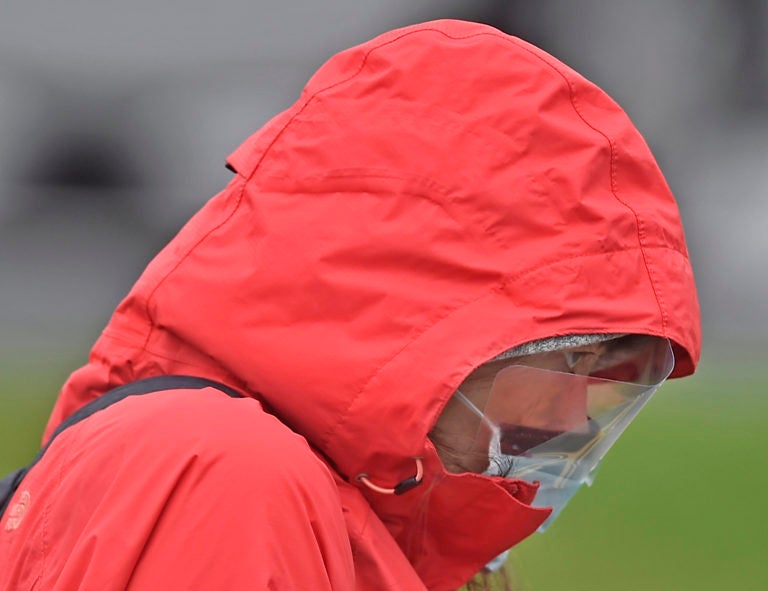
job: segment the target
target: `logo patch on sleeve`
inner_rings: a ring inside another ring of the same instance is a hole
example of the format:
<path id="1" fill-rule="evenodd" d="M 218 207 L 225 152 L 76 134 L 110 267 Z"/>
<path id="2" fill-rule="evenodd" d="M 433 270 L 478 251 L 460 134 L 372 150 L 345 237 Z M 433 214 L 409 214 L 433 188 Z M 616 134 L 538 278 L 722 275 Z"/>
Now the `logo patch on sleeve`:
<path id="1" fill-rule="evenodd" d="M 5 526 L 5 531 L 12 531 L 17 529 L 20 525 L 31 501 L 31 493 L 27 490 L 23 490 L 17 501 L 9 508 L 8 517 Z"/>

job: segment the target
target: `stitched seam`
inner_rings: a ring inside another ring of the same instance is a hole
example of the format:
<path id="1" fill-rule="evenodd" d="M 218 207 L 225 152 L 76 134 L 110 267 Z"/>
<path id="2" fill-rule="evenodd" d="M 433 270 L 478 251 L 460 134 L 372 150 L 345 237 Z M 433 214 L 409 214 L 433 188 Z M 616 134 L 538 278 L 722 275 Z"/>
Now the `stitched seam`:
<path id="1" fill-rule="evenodd" d="M 219 224 L 210 230 L 197 241 L 157 283 L 146 299 L 145 310 L 150 325 L 142 349 L 146 350 L 147 346 L 156 327 L 156 323 L 152 316 L 151 301 L 158 290 L 165 281 L 190 255 L 208 236 L 227 223 L 239 208 L 243 198 L 246 182 L 252 178 L 271 149 L 287 129 L 302 113 L 319 94 L 327 92 L 334 88 L 350 81 L 360 74 L 367 63 L 368 57 L 375 51 L 398 41 L 408 36 L 424 31 L 433 31 L 453 39 L 463 39 L 486 35 L 502 38 L 499 34 L 484 33 L 474 34 L 461 37 L 454 37 L 438 29 L 431 28 L 405 32 L 392 40 L 370 49 L 363 57 L 357 70 L 347 78 L 321 89 L 308 98 L 302 106 L 286 123 L 278 132 L 266 148 L 243 184 L 232 212 Z"/>
<path id="2" fill-rule="evenodd" d="M 425 32 L 436 32 L 450 39 L 459 40 L 482 36 L 490 36 L 505 39 L 501 35 L 488 32 L 476 33 L 464 36 L 453 36 L 437 28 L 420 28 L 420 29 L 408 31 L 386 42 L 371 48 L 365 53 L 356 71 L 346 78 L 336 82 L 317 91 L 306 99 L 304 103 L 284 125 L 276 134 L 264 150 L 248 176 L 246 180 L 250 180 L 259 168 L 261 164 L 272 148 L 288 128 L 309 106 L 314 101 L 322 94 L 326 93 L 337 87 L 347 83 L 351 81 L 361 73 L 367 64 L 370 55 L 376 51 L 395 43 L 408 36 Z"/>
<path id="3" fill-rule="evenodd" d="M 604 251 L 575 254 L 545 261 L 540 264 L 526 268 L 515 274 L 506 276 L 503 282 L 505 284 L 542 270 L 556 264 L 567 261 L 606 255 L 611 254 L 639 250 L 643 253 L 643 247 L 623 247 Z M 659 245 L 657 246 L 651 246 L 646 248 L 657 249 L 670 250 L 684 256 L 684 253 L 673 247 L 668 245 Z"/>
<path id="4" fill-rule="evenodd" d="M 52 509 L 53 502 L 59 498 L 58 492 L 60 491 L 65 472 L 69 472 L 71 467 L 73 452 L 80 438 L 80 434 L 78 430 L 74 430 L 75 432 L 70 435 L 70 441 L 59 442 L 59 445 L 67 445 L 66 454 L 58 464 L 57 479 L 54 496 L 46 505 L 43 520 L 42 557 L 41 580 L 44 574 L 46 564 L 48 545 L 46 541 L 49 534 L 49 519 Z"/>
<path id="5" fill-rule="evenodd" d="M 404 351 L 408 349 L 427 332 L 461 310 L 495 293 L 503 292 L 509 283 L 513 282 L 559 263 L 571 260 L 601 256 L 613 253 L 626 252 L 637 250 L 643 251 L 640 247 L 630 247 L 592 253 L 581 253 L 544 262 L 535 266 L 529 267 L 511 275 L 507 275 L 499 282 L 480 295 L 457 306 L 448 310 L 434 321 L 424 325 L 418 332 L 381 365 L 373 370 L 369 377 L 353 397 L 334 423 L 327 428 L 321 439 L 321 446 L 325 449 L 332 437 L 345 422 L 350 410 L 369 386 L 385 368 L 397 359 Z M 675 249 L 665 245 L 654 247 L 679 252 Z"/>
<path id="6" fill-rule="evenodd" d="M 411 175 L 402 174 L 398 171 L 392 171 L 385 169 L 373 172 L 366 172 L 366 169 L 341 169 L 330 173 L 307 178 L 317 181 L 352 178 L 359 179 L 380 179 L 410 181 L 416 181 L 422 184 L 430 184 L 444 194 L 449 196 L 451 192 L 447 187 L 427 176 Z M 405 189 L 400 191 L 405 195 L 423 198 L 443 208 L 448 215 L 463 227 L 466 226 L 450 214 L 449 208 L 445 207 L 445 202 L 434 200 L 429 193 L 423 193 L 417 190 Z M 686 251 L 669 244 L 641 244 L 644 249 L 660 249 L 671 250 L 678 253 L 688 260 L 688 255 Z M 603 254 L 633 250 L 636 247 L 626 247 L 603 251 L 594 254 Z M 581 253 L 570 257 L 562 257 L 543 264 L 545 265 L 570 258 L 578 258 L 585 255 Z M 334 189 L 335 193 L 357 192 L 353 189 Z M 268 192 L 290 194 L 290 192 L 281 190 L 272 190 Z M 303 193 L 313 194 L 310 190 L 302 188 Z M 321 194 L 327 191 L 318 189 L 317 193 Z M 454 203 L 451 198 L 448 203 Z"/>
<path id="7" fill-rule="evenodd" d="M 576 105 L 573 87 L 562 71 L 524 45 L 511 38 L 492 32 L 483 32 L 460 36 L 451 35 L 440 29 L 434 28 L 421 28 L 408 31 L 386 42 L 371 48 L 365 53 L 356 71 L 346 78 L 319 90 L 307 98 L 303 104 L 273 137 L 252 169 L 246 180 L 251 179 L 273 147 L 295 120 L 321 95 L 356 78 L 364 69 L 370 56 L 376 51 L 399 41 L 408 36 L 425 32 L 435 32 L 455 41 L 484 36 L 489 36 L 517 46 L 545 64 L 562 78 L 568 87 L 572 106 L 579 118 L 590 128 L 604 137 L 608 143 L 611 153 L 611 187 L 614 198 L 633 213 L 637 224 L 639 247 L 661 315 L 663 328 L 666 324 L 666 318 L 644 250 L 644 242 L 638 213 L 617 195 L 615 180 L 615 149 L 613 143 L 604 132 L 597 129 L 586 120 Z M 325 446 L 341 424 L 345 421 L 350 409 L 380 372 L 423 334 L 429 329 L 464 307 L 496 291 L 502 290 L 508 282 L 521 277 L 538 269 L 558 262 L 588 256 L 604 255 L 604 252 L 588 255 L 576 255 L 572 257 L 565 257 L 538 267 L 525 270 L 513 276 L 507 277 L 486 293 L 455 308 L 449 310 L 435 321 L 426 325 L 388 360 L 373 372 L 370 377 L 350 401 L 346 408 L 328 428 L 320 441 Z M 149 301 L 161 284 L 157 284 L 147 301 L 147 311 L 149 314 Z M 245 186 L 245 182 L 242 190 L 233 214 L 239 205 Z M 208 236 L 209 231 L 187 254 Z M 171 272 L 179 266 L 180 260 Z M 149 333 L 144 346 L 149 340 Z M 628 248 L 619 250 L 633 250 Z"/>
<path id="8" fill-rule="evenodd" d="M 241 187 L 232 210 L 220 223 L 216 225 L 200 237 L 187 251 L 184 255 L 180 257 L 170 270 L 158 280 L 156 284 L 147 297 L 145 303 L 145 311 L 149 324 L 149 329 L 142 345 L 141 349 L 148 352 L 147 346 L 156 328 L 156 323 L 151 310 L 151 302 L 158 290 L 168 278 L 172 274 L 182 265 L 197 247 L 201 244 L 212 234 L 229 222 L 238 210 L 243 200 L 245 190 L 246 186 L 245 182 L 241 182 Z"/>
<path id="9" fill-rule="evenodd" d="M 466 216 L 458 216 L 453 210 L 462 206 L 455 204 L 455 199 L 451 198 L 451 191 L 439 182 L 427 176 L 413 175 L 405 175 L 397 171 L 382 170 L 366 173 L 359 169 L 345 175 L 343 170 L 326 175 L 318 176 L 315 182 L 327 179 L 331 180 L 348 178 L 361 179 L 376 179 L 410 181 L 416 181 L 420 184 L 428 185 L 432 192 L 408 188 L 399 190 L 400 194 L 421 198 L 436 206 L 459 228 L 466 233 L 479 250 L 488 251 L 489 247 L 482 238 L 486 235 L 482 227 L 477 228 L 475 224 L 468 224 Z M 446 196 L 446 200 L 438 200 L 433 197 L 433 192 L 439 192 Z M 335 193 L 356 192 L 352 189 L 347 188 L 342 190 L 334 189 Z M 377 190 L 369 193 L 378 195 L 384 192 Z M 286 191 L 270 191 L 276 193 L 289 193 Z M 326 191 L 318 191 L 323 194 Z"/>
<path id="10" fill-rule="evenodd" d="M 560 69 L 525 46 L 515 40 L 504 38 L 505 41 L 512 43 L 530 54 L 549 67 L 560 76 L 568 87 L 570 101 L 575 112 L 583 122 L 587 126 L 605 139 L 610 150 L 610 176 L 611 192 L 616 200 L 631 212 L 635 219 L 638 239 L 643 260 L 651 285 L 653 293 L 658 305 L 662 323 L 662 328 L 665 334 L 668 321 L 662 296 L 657 286 L 657 282 L 646 253 L 645 232 L 642 221 L 636 210 L 620 197 L 616 179 L 617 155 L 615 143 L 607 134 L 590 123 L 579 108 L 575 90 L 571 82 Z"/>
<path id="11" fill-rule="evenodd" d="M 592 125 L 583 115 L 578 105 L 575 92 L 569 80 L 561 73 L 568 86 L 572 105 L 575 111 L 586 125 L 605 138 L 610 150 L 610 174 L 611 192 L 616 200 L 631 212 L 636 222 L 637 235 L 643 260 L 650 282 L 652 290 L 657 301 L 661 318 L 663 330 L 666 334 L 667 319 L 661 295 L 657 287 L 657 283 L 645 250 L 646 245 L 644 224 L 636 210 L 620 197 L 617 180 L 617 152 L 614 141 L 605 133 Z"/>
<path id="12" fill-rule="evenodd" d="M 49 536 L 49 520 L 51 509 L 51 501 L 49 500 L 44 509 L 41 542 L 41 567 L 36 581 L 34 586 L 36 586 L 38 582 L 42 581 L 44 576 L 45 576 L 48 556 L 47 549 L 47 540 Z M 61 471 L 60 469 L 59 480 L 59 485 L 61 478 Z"/>
<path id="13" fill-rule="evenodd" d="M 653 293 L 658 305 L 662 323 L 662 327 L 666 334 L 667 318 L 662 297 L 658 288 L 656 278 L 645 252 L 645 233 L 642 222 L 637 212 L 624 200 L 619 197 L 616 179 L 616 164 L 617 156 L 614 142 L 602 131 L 598 129 L 587 120 L 577 105 L 575 91 L 570 81 L 560 69 L 516 39 L 492 32 L 487 31 L 460 36 L 454 36 L 440 29 L 432 27 L 410 30 L 386 42 L 371 48 L 364 55 L 357 70 L 347 78 L 319 90 L 309 97 L 303 105 L 275 136 L 267 147 L 254 167 L 249 178 L 253 176 L 270 150 L 286 130 L 304 111 L 316 97 L 352 80 L 362 72 L 371 54 L 380 49 L 395 43 L 408 36 L 424 32 L 436 32 L 449 39 L 461 40 L 484 36 L 489 36 L 514 45 L 523 50 L 547 66 L 561 77 L 567 86 L 572 107 L 584 124 L 603 137 L 607 141 L 611 156 L 610 173 L 611 191 L 615 199 L 630 211 L 635 218 L 638 241 Z"/>

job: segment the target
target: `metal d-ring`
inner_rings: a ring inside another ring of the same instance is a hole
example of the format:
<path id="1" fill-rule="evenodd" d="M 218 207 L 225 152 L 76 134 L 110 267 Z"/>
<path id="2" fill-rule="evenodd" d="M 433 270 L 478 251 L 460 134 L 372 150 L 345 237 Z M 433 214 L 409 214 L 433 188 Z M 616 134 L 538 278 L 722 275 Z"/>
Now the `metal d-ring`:
<path id="1" fill-rule="evenodd" d="M 413 457 L 416 464 L 416 474 L 400 482 L 392 488 L 381 487 L 371 482 L 368 475 L 364 473 L 359 474 L 356 479 L 372 490 L 382 494 L 389 494 L 400 495 L 416 487 L 423 481 L 423 463 L 421 457 Z"/>

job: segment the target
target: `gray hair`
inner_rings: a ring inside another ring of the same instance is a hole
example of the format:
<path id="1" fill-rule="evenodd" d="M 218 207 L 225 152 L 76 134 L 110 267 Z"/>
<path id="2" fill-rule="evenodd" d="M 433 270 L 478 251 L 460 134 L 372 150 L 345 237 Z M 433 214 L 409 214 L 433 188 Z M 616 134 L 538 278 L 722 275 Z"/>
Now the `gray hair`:
<path id="1" fill-rule="evenodd" d="M 572 335 L 556 336 L 528 342 L 517 346 L 504 352 L 489 361 L 494 361 L 533 354 L 555 351 L 593 344 L 619 338 L 627 335 L 623 334 L 574 334 Z"/>

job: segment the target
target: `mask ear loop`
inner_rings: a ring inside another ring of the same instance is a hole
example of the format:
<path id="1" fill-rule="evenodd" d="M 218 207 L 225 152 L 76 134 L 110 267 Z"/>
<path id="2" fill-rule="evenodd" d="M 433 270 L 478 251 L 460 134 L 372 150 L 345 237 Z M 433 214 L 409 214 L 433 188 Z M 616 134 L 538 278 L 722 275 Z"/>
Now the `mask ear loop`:
<path id="1" fill-rule="evenodd" d="M 392 488 L 381 487 L 371 482 L 368 475 L 364 473 L 357 475 L 356 480 L 360 482 L 372 490 L 381 494 L 394 495 L 400 495 L 405 493 L 422 483 L 423 479 L 423 463 L 421 457 L 414 457 L 416 464 L 416 474 L 413 476 L 402 481 Z"/>
<path id="2" fill-rule="evenodd" d="M 458 389 L 455 392 L 455 396 L 463 403 L 476 415 L 477 415 L 490 431 L 496 436 L 500 435 L 499 427 L 494 423 L 471 401 Z"/>
<path id="3" fill-rule="evenodd" d="M 489 420 L 479 408 L 471 401 L 459 390 L 457 389 L 454 394 L 458 398 L 475 414 L 488 426 L 491 427 L 492 425 Z"/>
<path id="4" fill-rule="evenodd" d="M 501 431 L 498 425 L 493 422 L 470 400 L 459 390 L 457 389 L 454 394 L 461 402 L 467 406 L 470 411 L 480 418 L 482 422 L 491 432 L 491 439 L 489 445 L 489 468 L 483 473 L 486 475 L 500 475 L 489 471 L 491 466 L 495 463 L 501 463 L 497 460 L 504 455 L 501 450 Z"/>

